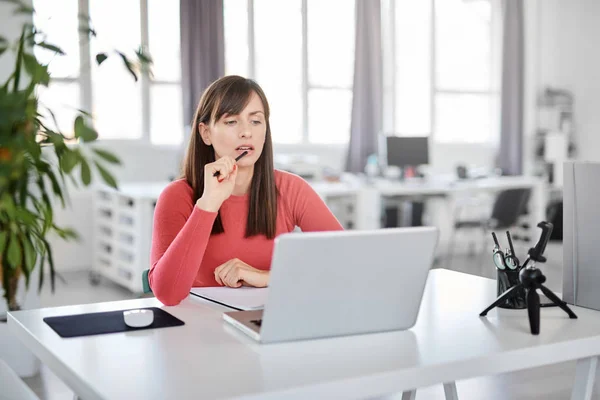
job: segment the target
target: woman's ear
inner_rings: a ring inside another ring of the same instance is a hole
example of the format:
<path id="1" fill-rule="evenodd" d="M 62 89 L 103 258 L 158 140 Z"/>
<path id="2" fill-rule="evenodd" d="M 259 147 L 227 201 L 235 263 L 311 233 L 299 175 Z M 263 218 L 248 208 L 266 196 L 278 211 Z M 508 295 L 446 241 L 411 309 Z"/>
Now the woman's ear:
<path id="1" fill-rule="evenodd" d="M 206 124 L 201 122 L 200 124 L 199 122 L 199 133 L 204 143 L 209 146 L 212 144 L 210 138 L 210 132 L 209 128 Z"/>

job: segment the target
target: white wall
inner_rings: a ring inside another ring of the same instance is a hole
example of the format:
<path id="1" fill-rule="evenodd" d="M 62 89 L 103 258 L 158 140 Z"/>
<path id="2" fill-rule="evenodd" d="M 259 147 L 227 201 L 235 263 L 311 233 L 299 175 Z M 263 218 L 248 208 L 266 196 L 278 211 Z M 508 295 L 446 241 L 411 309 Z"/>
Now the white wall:
<path id="1" fill-rule="evenodd" d="M 578 149 L 577 160 L 600 161 L 600 52 L 598 48 L 598 38 L 600 38 L 600 0 L 544 0 L 538 2 L 539 61 L 538 72 L 538 90 L 547 85 L 564 88 L 573 92 L 575 100 L 574 111 L 576 144 Z"/>

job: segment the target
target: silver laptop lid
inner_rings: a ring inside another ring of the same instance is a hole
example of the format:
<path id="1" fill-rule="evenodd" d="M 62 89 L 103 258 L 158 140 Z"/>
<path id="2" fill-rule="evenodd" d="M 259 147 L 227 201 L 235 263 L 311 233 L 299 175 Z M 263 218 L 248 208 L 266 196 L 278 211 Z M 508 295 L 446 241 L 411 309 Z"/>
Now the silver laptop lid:
<path id="1" fill-rule="evenodd" d="M 307 232 L 285 234 L 277 237 L 273 256 L 268 299 L 265 308 L 260 333 L 262 343 L 406 329 L 412 327 L 416 320 L 428 273 L 432 263 L 438 238 L 438 229 L 434 227 L 385 229 L 368 231 Z"/>

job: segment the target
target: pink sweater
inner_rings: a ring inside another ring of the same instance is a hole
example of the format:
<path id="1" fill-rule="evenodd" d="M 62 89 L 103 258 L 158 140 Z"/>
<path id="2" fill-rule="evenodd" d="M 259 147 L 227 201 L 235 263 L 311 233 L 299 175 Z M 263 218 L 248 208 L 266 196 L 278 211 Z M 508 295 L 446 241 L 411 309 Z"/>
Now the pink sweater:
<path id="1" fill-rule="evenodd" d="M 201 210 L 193 202 L 193 190 L 185 180 L 178 180 L 168 185 L 161 194 L 155 208 L 149 277 L 150 285 L 156 297 L 165 305 L 176 305 L 187 297 L 191 288 L 203 286 L 218 286 L 214 276 L 214 269 L 233 258 L 237 258 L 257 269 L 266 270 L 270 269 L 274 240 L 269 240 L 263 235 L 244 238 L 248 211 L 249 195 L 239 196 L 230 196 L 222 205 L 220 209 L 222 221 L 225 232 L 221 234 L 211 235 L 212 226 L 218 213 Z M 275 170 L 275 180 L 279 193 L 276 235 L 293 231 L 296 225 L 303 231 L 316 231 L 343 230 L 342 226 L 311 186 L 300 177 L 286 172 Z"/>

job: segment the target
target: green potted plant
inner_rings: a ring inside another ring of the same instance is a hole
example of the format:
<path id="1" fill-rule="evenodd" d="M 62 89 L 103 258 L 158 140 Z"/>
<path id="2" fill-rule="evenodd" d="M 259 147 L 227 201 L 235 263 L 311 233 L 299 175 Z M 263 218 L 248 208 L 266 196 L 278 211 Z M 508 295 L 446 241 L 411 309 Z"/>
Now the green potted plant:
<path id="1" fill-rule="evenodd" d="M 68 196 L 67 180 L 77 187 L 90 185 L 94 176 L 99 176 L 107 184 L 117 189 L 117 182 L 106 167 L 110 164 L 120 164 L 119 159 L 109 152 L 92 145 L 98 136 L 89 113 L 80 110 L 73 122 L 73 135 L 66 134 L 52 127 L 40 111 L 45 111 L 55 120 L 55 113 L 39 102 L 36 91 L 39 86 L 48 86 L 52 79 L 46 66 L 37 61 L 33 51 L 36 46 L 52 51 L 58 56 L 65 55 L 58 44 L 46 42 L 44 33 L 28 22 L 23 25 L 19 38 L 12 43 L 0 36 L 0 57 L 11 51 L 14 55 L 14 68 L 6 81 L 0 83 L 0 279 L 7 311 L 19 310 L 17 291 L 19 280 L 24 278 L 27 288 L 32 274 L 39 273 L 39 290 L 43 286 L 46 269 L 54 292 L 55 273 L 52 250 L 47 237 L 54 232 L 64 240 L 77 238 L 76 231 L 58 226 L 54 220 L 54 208 L 58 205 L 65 207 Z M 150 56 L 140 48 L 136 52 L 134 61 L 119 51 L 95 54 L 95 61 L 100 65 L 109 57 L 114 56 L 121 59 L 125 68 L 137 82 L 140 70 L 147 70 L 151 64 Z M 34 14 L 34 9 L 18 0 L 10 0 L 15 6 L 15 14 Z M 91 40 L 96 34 L 85 17 L 88 22 L 85 31 Z"/>

